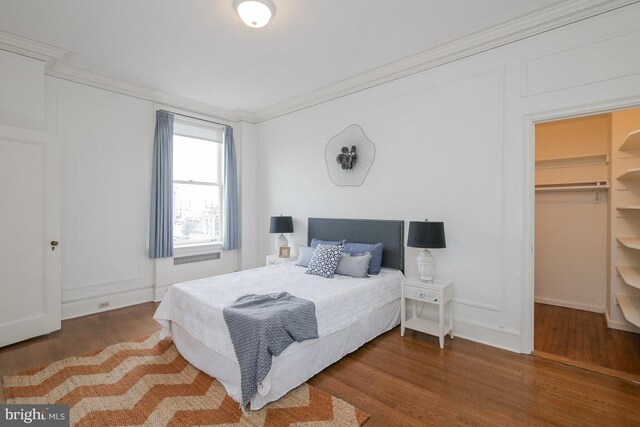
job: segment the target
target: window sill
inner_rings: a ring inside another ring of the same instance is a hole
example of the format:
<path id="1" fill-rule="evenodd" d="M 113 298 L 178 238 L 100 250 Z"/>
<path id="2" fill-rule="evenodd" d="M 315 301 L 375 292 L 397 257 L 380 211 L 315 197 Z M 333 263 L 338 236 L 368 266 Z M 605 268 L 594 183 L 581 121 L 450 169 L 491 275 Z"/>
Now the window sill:
<path id="1" fill-rule="evenodd" d="M 192 255 L 197 255 L 201 254 L 214 252 L 218 252 L 222 250 L 223 244 L 221 243 L 199 243 L 201 244 L 183 245 L 185 246 L 174 247 L 174 257 Z"/>

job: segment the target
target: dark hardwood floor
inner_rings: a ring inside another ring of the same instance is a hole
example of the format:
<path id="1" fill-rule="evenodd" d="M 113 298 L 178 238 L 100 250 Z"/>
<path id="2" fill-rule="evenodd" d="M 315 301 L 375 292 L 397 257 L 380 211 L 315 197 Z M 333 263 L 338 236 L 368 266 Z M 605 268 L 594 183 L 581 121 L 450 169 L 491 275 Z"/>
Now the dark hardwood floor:
<path id="1" fill-rule="evenodd" d="M 461 339 L 447 340 L 445 350 L 439 350 L 437 338 L 410 331 L 402 339 L 397 328 L 374 340 L 312 378 L 309 383 L 372 414 L 365 426 L 484 425 L 623 425 L 640 426 L 640 385 L 627 381 L 536 357 L 517 354 Z M 156 304 L 149 303 L 63 322 L 62 331 L 0 349 L 0 376 L 47 364 L 53 361 L 152 333 L 159 328 L 151 318 Z"/>
<path id="2" fill-rule="evenodd" d="M 596 313 L 543 304 L 535 304 L 534 318 L 535 322 L 534 348 L 536 352 L 542 352 L 583 363 L 634 375 L 640 377 L 640 334 L 611 329 L 607 327 L 605 315 Z"/>

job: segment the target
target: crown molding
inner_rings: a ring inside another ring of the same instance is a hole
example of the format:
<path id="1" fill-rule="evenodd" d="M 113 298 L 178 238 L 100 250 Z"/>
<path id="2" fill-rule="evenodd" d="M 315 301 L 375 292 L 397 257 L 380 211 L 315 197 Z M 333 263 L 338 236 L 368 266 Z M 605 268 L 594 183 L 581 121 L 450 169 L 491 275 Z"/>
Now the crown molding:
<path id="1" fill-rule="evenodd" d="M 639 2 L 638 0 L 573 0 L 539 10 L 450 42 L 417 54 L 343 80 L 255 112 L 254 119 L 259 123 L 342 97 L 391 81 L 427 70 L 551 30 L 563 26 L 613 10 Z"/>
<path id="2" fill-rule="evenodd" d="M 157 90 L 79 68 L 68 64 L 73 52 L 9 33 L 0 31 L 0 49 L 45 62 L 45 75 L 177 108 L 224 121 L 258 123 L 367 89 L 381 84 L 424 71 L 557 28 L 581 20 L 639 2 L 640 0 L 571 0 L 533 12 L 420 53 L 326 86 L 255 112 L 232 111 L 193 99 Z"/>
<path id="3" fill-rule="evenodd" d="M 52 67 L 57 63 L 61 61 L 67 61 L 71 56 L 69 52 L 61 48 L 56 47 L 22 37 L 6 32 L 0 31 L 0 49 L 42 61 L 46 63 L 48 67 Z"/>
<path id="4" fill-rule="evenodd" d="M 185 97 L 172 94 L 131 83 L 105 75 L 85 70 L 65 64 L 59 63 L 54 67 L 46 71 L 46 75 L 60 79 L 90 86 L 125 95 L 189 112 L 195 113 L 219 120 L 230 122 L 247 121 L 247 117 L 240 117 L 231 111 Z"/>
<path id="5" fill-rule="evenodd" d="M 45 75 L 109 91 L 198 114 L 219 120 L 230 122 L 244 121 L 254 123 L 254 118 L 249 112 L 233 112 L 210 104 L 131 83 L 102 74 L 93 72 L 69 65 L 69 61 L 72 56 L 72 52 L 56 47 L 9 33 L 0 31 L 0 49 L 45 62 Z"/>

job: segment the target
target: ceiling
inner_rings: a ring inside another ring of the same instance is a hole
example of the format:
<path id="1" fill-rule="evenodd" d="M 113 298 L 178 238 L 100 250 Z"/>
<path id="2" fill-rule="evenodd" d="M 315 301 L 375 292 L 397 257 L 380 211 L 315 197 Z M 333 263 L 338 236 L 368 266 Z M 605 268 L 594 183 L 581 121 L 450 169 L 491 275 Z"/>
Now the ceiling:
<path id="1" fill-rule="evenodd" d="M 234 11 L 233 0 L 1 0 L 0 5 L 0 30 L 73 51 L 70 65 L 154 89 L 204 102 L 233 111 L 256 111 L 420 52 L 505 21 L 560 2 L 556 0 L 275 0 L 276 12 L 270 23 L 262 29 L 253 29 L 244 25 Z"/>

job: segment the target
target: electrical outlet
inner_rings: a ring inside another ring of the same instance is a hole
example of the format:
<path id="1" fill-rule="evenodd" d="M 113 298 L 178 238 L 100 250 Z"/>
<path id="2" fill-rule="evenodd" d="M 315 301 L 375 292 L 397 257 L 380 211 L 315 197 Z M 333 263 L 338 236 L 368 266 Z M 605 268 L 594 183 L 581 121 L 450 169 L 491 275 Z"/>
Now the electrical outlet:
<path id="1" fill-rule="evenodd" d="M 110 306 L 110 302 L 108 301 L 104 302 L 102 302 L 98 304 L 98 309 L 102 309 L 107 308 Z"/>

